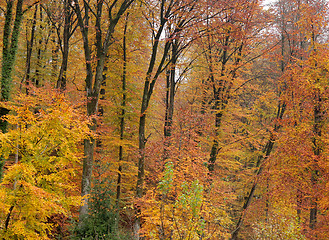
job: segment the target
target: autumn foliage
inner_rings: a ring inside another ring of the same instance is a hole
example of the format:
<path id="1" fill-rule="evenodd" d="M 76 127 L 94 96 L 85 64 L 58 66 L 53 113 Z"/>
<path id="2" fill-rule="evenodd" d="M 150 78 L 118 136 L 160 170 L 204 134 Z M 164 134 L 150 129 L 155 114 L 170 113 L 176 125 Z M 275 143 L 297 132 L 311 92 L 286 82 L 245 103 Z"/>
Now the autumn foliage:
<path id="1" fill-rule="evenodd" d="M 89 132 L 86 121 L 75 107 L 65 99 L 63 95 L 54 90 L 48 90 L 46 95 L 44 90 L 35 89 L 35 94 L 27 96 L 23 94 L 18 95 L 13 102 L 6 105 L 12 112 L 4 118 L 13 127 L 1 136 L 1 155 L 8 160 L 5 166 L 5 175 L 2 180 L 1 187 L 1 220 L 4 224 L 0 234 L 6 239 L 47 239 L 55 225 L 47 222 L 52 215 L 59 214 L 66 216 L 72 215 L 72 210 L 80 205 L 81 198 L 78 193 L 78 187 L 75 182 L 79 179 L 79 163 L 82 156 L 80 152 L 79 142 L 88 136 Z"/>
<path id="2" fill-rule="evenodd" d="M 149 1 L 129 0 L 88 1 L 76 0 L 9 0 L 0 2 L 1 59 L 0 118 L 0 239 L 169 239 L 189 240 L 204 239 L 297 239 L 324 240 L 329 238 L 329 197 L 328 130 L 329 94 L 328 3 L 323 0 L 279 0 L 270 2 L 258 0 L 153 0 Z"/>

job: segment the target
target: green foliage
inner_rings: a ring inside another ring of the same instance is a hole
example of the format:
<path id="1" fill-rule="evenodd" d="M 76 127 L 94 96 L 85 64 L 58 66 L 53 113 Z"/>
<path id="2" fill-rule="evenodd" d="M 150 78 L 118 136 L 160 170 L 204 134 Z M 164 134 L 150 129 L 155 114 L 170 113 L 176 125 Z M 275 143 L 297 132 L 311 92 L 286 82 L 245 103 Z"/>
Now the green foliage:
<path id="1" fill-rule="evenodd" d="M 106 175 L 110 164 L 103 163 L 96 161 L 94 168 L 94 172 L 93 187 L 89 199 L 89 209 L 88 213 L 80 223 L 83 224 L 76 223 L 75 229 L 73 229 L 74 235 L 73 233 L 72 239 L 109 239 L 113 240 L 118 239 L 131 239 L 129 235 L 121 233 L 117 225 L 119 214 L 117 214 L 118 208 L 115 201 L 115 194 L 112 190 L 114 183 L 110 175 Z"/>
<path id="2" fill-rule="evenodd" d="M 212 230 L 208 232 L 209 229 L 206 229 L 206 224 L 209 228 L 209 222 L 219 222 L 219 219 L 223 220 L 226 219 L 226 214 L 213 206 L 204 198 L 205 193 L 204 188 L 198 179 L 191 182 L 190 183 L 186 181 L 181 184 L 177 182 L 177 172 L 175 172 L 174 165 L 172 162 L 168 162 L 165 166 L 165 170 L 156 190 L 148 192 L 144 204 L 143 214 L 145 222 L 142 231 L 147 239 L 169 239 L 170 237 L 173 239 L 199 239 L 201 236 L 206 237 L 212 237 L 217 236 L 218 233 Z M 225 224 L 226 220 L 220 223 Z"/>
<path id="3" fill-rule="evenodd" d="M 178 199 L 178 201 L 176 201 L 176 207 L 182 207 L 191 212 L 192 214 L 192 219 L 193 219 L 198 216 L 200 212 L 203 199 L 203 186 L 201 185 L 200 184 L 198 180 L 194 180 L 190 185 L 187 183 L 185 181 L 182 185 L 182 192 Z"/>
<path id="4" fill-rule="evenodd" d="M 159 183 L 158 185 L 159 189 L 162 193 L 166 195 L 171 190 L 173 181 L 173 176 L 174 172 L 173 168 L 174 166 L 173 162 L 167 162 L 165 165 L 165 169 L 163 178 L 162 179 Z"/>

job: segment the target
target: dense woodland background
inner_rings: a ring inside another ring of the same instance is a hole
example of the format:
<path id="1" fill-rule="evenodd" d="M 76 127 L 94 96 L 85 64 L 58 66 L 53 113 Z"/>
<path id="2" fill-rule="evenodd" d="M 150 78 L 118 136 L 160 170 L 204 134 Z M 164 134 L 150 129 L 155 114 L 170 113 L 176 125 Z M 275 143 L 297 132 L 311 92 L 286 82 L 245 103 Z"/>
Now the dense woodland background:
<path id="1" fill-rule="evenodd" d="M 329 239 L 329 153 L 328 130 L 329 98 L 328 2 L 324 0 L 279 0 L 267 5 L 257 0 L 0 0 L 1 57 L 0 154 L 1 159 L 0 204 L 0 239 L 182 239 L 186 240 L 217 239 Z"/>

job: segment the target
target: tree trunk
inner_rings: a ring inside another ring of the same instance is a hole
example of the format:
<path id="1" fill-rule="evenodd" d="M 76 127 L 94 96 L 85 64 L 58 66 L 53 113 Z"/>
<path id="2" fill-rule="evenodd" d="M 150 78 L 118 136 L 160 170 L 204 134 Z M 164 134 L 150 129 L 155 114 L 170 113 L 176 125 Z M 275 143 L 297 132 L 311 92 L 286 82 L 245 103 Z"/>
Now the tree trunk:
<path id="1" fill-rule="evenodd" d="M 23 13 L 22 7 L 23 5 L 23 0 L 18 0 L 16 8 L 16 15 L 12 32 L 11 30 L 11 26 L 13 9 L 13 5 L 14 1 L 7 1 L 7 7 L 5 15 L 5 23 L 3 37 L 3 55 L 2 66 L 1 87 L 1 101 L 8 101 L 10 97 L 10 93 L 12 81 L 12 74 L 15 61 L 16 54 L 18 46 L 18 41 Z M 6 127 L 0 129 L 4 132 L 6 131 Z"/>
<path id="2" fill-rule="evenodd" d="M 320 94 L 320 90 L 316 89 L 315 103 L 314 110 L 314 123 L 313 130 L 314 136 L 312 140 L 313 144 L 313 150 L 314 154 L 316 157 L 312 165 L 312 171 L 311 182 L 314 189 L 314 196 L 311 197 L 310 202 L 311 207 L 310 210 L 310 219 L 309 223 L 310 229 L 314 230 L 316 228 L 317 218 L 317 213 L 318 209 L 316 192 L 317 192 L 316 188 L 318 180 L 319 171 L 318 170 L 317 162 L 322 152 L 321 144 L 321 140 L 323 120 L 324 113 L 322 109 L 322 100 Z"/>
<path id="3" fill-rule="evenodd" d="M 84 139 L 84 152 L 83 167 L 83 171 L 81 189 L 81 196 L 85 198 L 83 204 L 80 209 L 79 220 L 84 221 L 82 220 L 88 213 L 88 208 L 89 208 L 88 204 L 89 202 L 87 197 L 90 193 L 91 187 L 92 174 L 95 144 L 96 140 L 92 137 L 89 139 Z M 92 122 L 89 127 L 94 134 L 96 132 L 97 124 L 96 115 L 98 110 L 99 90 L 98 92 L 89 94 L 87 97 L 87 114 L 92 118 Z M 96 72 L 96 76 L 102 75 L 103 68 L 102 70 L 100 65 L 99 70 L 102 73 L 100 74 Z M 99 78 L 98 81 L 102 81 Z"/>
<path id="4" fill-rule="evenodd" d="M 225 82 L 224 80 L 216 81 L 214 74 L 213 64 L 214 64 L 212 47 L 212 43 L 209 35 L 208 38 L 208 45 L 209 57 L 208 55 L 210 77 L 209 77 L 212 85 L 213 91 L 214 108 L 215 116 L 215 126 L 214 130 L 215 134 L 208 162 L 208 170 L 213 173 L 215 162 L 218 154 L 219 148 L 218 150 L 219 144 L 218 139 L 223 113 L 226 107 L 228 100 L 224 95 L 224 86 Z M 226 75 L 226 65 L 228 61 L 228 49 L 230 37 L 228 34 L 225 38 L 223 49 L 220 58 L 221 69 L 220 76 L 222 77 Z M 219 85 L 218 87 L 215 85 Z"/>
<path id="5" fill-rule="evenodd" d="M 111 44 L 113 43 L 112 36 L 116 26 L 120 18 L 133 2 L 135 0 L 126 0 L 122 1 L 114 17 L 112 14 L 113 6 L 108 9 L 110 17 L 108 21 L 105 38 L 103 37 L 102 30 L 102 16 L 104 1 L 97 1 L 96 6 L 96 10 L 94 13 L 95 21 L 96 37 L 95 41 L 97 62 L 95 70 L 93 72 L 92 59 L 92 52 L 90 48 L 89 41 L 90 36 L 88 31 L 89 25 L 89 10 L 91 6 L 88 1 L 84 1 L 84 17 L 80 7 L 78 0 L 74 0 L 74 10 L 77 16 L 78 22 L 82 35 L 85 58 L 86 70 L 86 80 L 87 114 L 88 116 L 92 117 L 92 122 L 90 125 L 90 130 L 95 133 L 97 126 L 96 116 L 98 111 L 98 104 L 101 86 L 103 79 L 103 73 L 106 55 Z M 85 156 L 83 162 L 83 170 L 81 190 L 81 196 L 85 198 L 82 206 L 81 206 L 79 215 L 80 225 L 83 224 L 83 219 L 88 213 L 88 199 L 87 197 L 90 193 L 93 162 L 93 156 L 95 144 L 95 138 L 84 140 L 84 152 Z"/>
<path id="6" fill-rule="evenodd" d="M 166 94 L 165 118 L 164 131 L 164 157 L 163 155 L 164 161 L 169 157 L 170 138 L 172 134 L 172 130 L 173 116 L 174 110 L 175 94 L 176 80 L 175 82 L 176 69 L 176 65 L 178 57 L 178 53 L 177 51 L 178 47 L 175 39 L 172 44 L 172 53 L 170 67 L 169 71 L 167 73 L 166 79 L 167 83 Z"/>
<path id="7" fill-rule="evenodd" d="M 69 0 L 65 0 L 64 3 L 64 15 L 65 21 L 64 19 L 63 37 L 62 42 L 63 40 L 62 57 L 62 61 L 60 71 L 57 82 L 56 87 L 56 88 L 61 90 L 63 92 L 66 88 L 66 84 L 67 78 L 66 80 L 68 63 L 69 49 L 69 41 L 72 33 L 70 33 L 71 21 L 71 16 L 70 7 L 68 1 Z"/>
<path id="8" fill-rule="evenodd" d="M 162 59 L 154 76 L 151 82 L 151 74 L 153 70 L 155 63 L 158 46 L 159 39 L 164 26 L 163 24 L 158 32 L 152 48 L 152 54 L 145 82 L 144 87 L 142 102 L 140 119 L 139 124 L 139 151 L 138 172 L 136 188 L 136 197 L 140 199 L 143 195 L 143 189 L 144 181 L 145 173 L 144 175 L 145 167 L 144 169 L 145 159 L 145 146 L 147 139 L 145 136 L 146 120 L 146 115 L 149 104 L 149 102 L 153 92 L 154 86 L 158 77 L 163 70 L 163 66 L 169 50 L 171 44 L 168 42 L 166 43 L 162 57 Z M 135 239 L 139 239 L 139 234 L 138 232 L 140 228 L 140 209 L 137 205 L 136 209 L 136 219 L 134 225 L 134 231 Z"/>
<path id="9" fill-rule="evenodd" d="M 27 50 L 26 63 L 26 67 L 25 80 L 23 79 L 22 83 L 25 81 L 26 85 L 26 94 L 30 93 L 29 92 L 28 87 L 30 81 L 31 65 L 31 61 L 33 46 L 35 37 L 35 33 L 37 16 L 38 5 L 36 5 L 35 10 L 33 17 L 32 27 L 31 32 L 30 40 L 28 41 L 27 42 Z"/>
<path id="10" fill-rule="evenodd" d="M 219 132 L 220 127 L 224 109 L 225 109 L 225 106 L 223 106 L 223 110 L 216 108 L 217 112 L 218 111 L 215 115 L 215 138 L 214 138 L 210 154 L 210 157 L 208 161 L 208 169 L 211 173 L 214 169 L 214 167 L 216 159 L 218 154 L 219 148 L 219 144 L 218 140 Z"/>
<path id="11" fill-rule="evenodd" d="M 122 170 L 123 152 L 123 146 L 122 141 L 124 138 L 125 124 L 125 120 L 126 98 L 126 88 L 127 66 L 127 51 L 126 36 L 127 32 L 128 22 L 129 13 L 127 13 L 125 21 L 123 40 L 123 62 L 122 83 L 122 100 L 121 105 L 122 111 L 121 109 L 120 124 L 120 137 L 121 143 L 119 147 L 119 157 L 118 164 L 119 162 L 118 173 L 117 183 L 116 204 L 116 208 L 117 213 L 116 220 L 116 225 L 117 227 L 119 223 L 120 211 L 120 205 L 119 207 L 121 194 Z"/>
<path id="12" fill-rule="evenodd" d="M 42 31 L 43 33 L 44 28 L 42 24 L 43 20 L 44 22 L 43 15 L 43 10 L 44 9 L 40 8 L 40 12 L 39 13 L 40 17 L 39 22 L 40 20 L 40 24 L 41 36 L 39 40 L 39 44 L 37 46 L 37 63 L 35 72 L 35 76 L 33 77 L 32 82 L 36 87 L 38 87 L 40 82 L 40 69 L 44 68 L 41 66 L 42 58 L 42 47 L 43 45 L 47 46 L 46 41 L 44 42 L 43 36 Z"/>
<path id="13" fill-rule="evenodd" d="M 6 1 L 7 5 L 6 4 L 5 21 L 3 33 L 3 55 L 2 59 L 1 82 L 1 93 L 0 100 L 5 102 L 9 100 L 12 82 L 12 74 L 14 66 L 16 54 L 18 46 L 18 41 L 23 13 L 22 7 L 23 5 L 23 0 L 18 0 L 16 7 L 16 14 L 14 24 L 12 31 L 11 32 L 11 28 L 14 0 L 9 0 L 11 1 Z M 7 131 L 7 121 L 3 120 L 0 120 L 0 129 L 3 134 Z M 3 173 L 3 168 L 5 161 L 2 156 L 0 159 L 0 179 L 2 179 Z M 5 108 L 1 107 L 0 110 L 0 119 L 10 111 Z"/>

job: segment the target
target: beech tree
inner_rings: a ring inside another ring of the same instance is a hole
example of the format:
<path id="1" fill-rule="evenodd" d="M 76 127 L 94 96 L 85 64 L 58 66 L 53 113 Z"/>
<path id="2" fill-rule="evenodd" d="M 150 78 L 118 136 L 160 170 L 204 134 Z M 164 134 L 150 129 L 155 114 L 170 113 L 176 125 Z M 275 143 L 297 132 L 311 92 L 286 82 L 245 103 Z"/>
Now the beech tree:
<path id="1" fill-rule="evenodd" d="M 171 105 L 170 110 L 168 105 L 166 124 L 165 128 L 168 136 L 172 119 L 174 94 L 173 90 L 175 89 L 174 80 L 174 66 L 181 51 L 186 47 L 182 46 L 177 49 L 178 45 L 177 41 L 181 33 L 186 27 L 190 25 L 192 20 L 196 18 L 195 14 L 197 7 L 197 1 L 186 1 L 162 0 L 158 1 L 150 2 L 150 5 L 146 5 L 150 12 L 145 12 L 146 21 L 150 24 L 152 36 L 151 52 L 150 59 L 146 73 L 142 98 L 139 125 L 139 154 L 138 171 L 136 191 L 136 197 L 140 199 L 143 195 L 143 191 L 145 174 L 145 145 L 148 139 L 145 135 L 146 129 L 146 120 L 147 112 L 154 89 L 155 85 L 160 74 L 172 63 L 171 70 L 171 81 Z M 137 217 L 134 228 L 136 239 L 140 239 L 138 234 L 140 227 L 140 217 Z M 160 55 L 161 43 L 160 39 L 165 30 L 168 30 L 161 54 Z M 168 60 L 170 48 L 172 48 L 172 55 L 170 60 Z M 140 214 L 140 209 L 137 207 L 137 214 Z M 154 18 L 149 18 L 149 15 Z"/>
<path id="2" fill-rule="evenodd" d="M 67 83 L 67 75 L 69 55 L 69 46 L 70 48 L 69 42 L 77 27 L 76 23 L 76 19 L 74 19 L 74 11 L 70 5 L 70 0 L 64 0 L 62 5 L 56 6 L 50 4 L 45 6 L 43 6 L 52 25 L 56 32 L 59 48 L 62 54 L 60 70 L 58 76 L 56 84 L 56 88 L 61 89 L 63 92 L 66 88 Z M 54 58 L 53 61 L 57 61 Z"/>
<path id="3" fill-rule="evenodd" d="M 272 169 L 268 162 L 268 158 L 275 158 L 272 154 L 275 141 L 277 141 L 277 137 L 280 133 L 279 129 L 286 125 L 282 123 L 285 117 L 285 113 L 293 105 L 289 105 L 295 100 L 290 99 L 286 94 L 291 95 L 292 93 L 290 87 L 300 89 L 299 83 L 296 79 L 292 73 L 296 71 L 305 59 L 309 58 L 312 51 L 312 44 L 315 38 L 320 36 L 318 30 L 322 28 L 318 26 L 324 22 L 321 18 L 326 11 L 326 7 L 320 1 L 316 4 L 303 3 L 299 1 L 296 2 L 278 1 L 276 6 L 277 13 L 279 16 L 276 23 L 280 33 L 280 53 L 281 55 L 279 64 L 281 73 L 280 99 L 278 104 L 277 119 L 273 128 L 273 134 L 271 133 L 270 138 L 264 148 L 264 155 L 259 158 L 257 164 L 259 167 L 256 173 L 256 177 L 242 208 L 243 213 L 240 217 L 235 230 L 232 235 L 232 239 L 236 239 L 242 223 L 245 213 L 251 202 L 256 190 L 257 184 L 260 180 L 264 168 Z M 296 191 L 298 224 L 300 225 L 302 207 L 303 197 L 304 193 L 298 185 L 292 188 Z M 321 121 L 323 113 L 319 113 L 319 105 L 315 104 L 314 109 L 315 127 L 315 135 L 319 135 L 320 131 L 318 127 Z M 317 209 L 315 201 L 311 203 L 309 219 L 309 227 L 314 229 Z M 295 121 L 294 124 L 297 129 L 300 121 Z M 314 150 L 314 154 L 319 155 L 319 151 Z M 317 21 L 310 16 L 316 16 Z M 266 199 L 268 208 L 270 203 Z M 298 111 L 296 103 L 294 108 Z M 298 103 L 300 107 L 303 103 Z M 306 24 L 310 21 L 311 25 Z M 297 115 L 300 117 L 301 112 Z M 288 112 L 289 116 L 292 113 Z M 275 166 L 273 170 L 275 171 Z"/>
<path id="4" fill-rule="evenodd" d="M 325 0 L 279 0 L 265 6 L 266 1 L 256 0 L 157 0 L 145 1 L 123 0 L 52 0 L 39 2 L 31 0 L 0 0 L 0 44 L 2 70 L 0 112 L 2 131 L 0 135 L 0 152 L 3 172 L 0 187 L 0 234 L 2 239 L 81 239 L 277 239 L 328 239 L 328 180 L 328 61 L 329 57 L 327 32 L 328 6 Z"/>
<path id="5" fill-rule="evenodd" d="M 54 225 L 46 220 L 55 214 L 70 215 L 73 206 L 78 207 L 81 200 L 79 194 L 71 195 L 73 188 L 71 181 L 76 181 L 77 165 L 79 161 L 78 144 L 82 139 L 87 137 L 89 131 L 86 120 L 83 120 L 83 116 L 64 97 L 53 90 L 41 90 L 34 89 L 34 96 L 28 96 L 24 93 L 17 96 L 12 104 L 7 103 L 6 107 L 14 111 L 16 115 L 6 115 L 7 123 L 18 125 L 18 128 L 11 129 L 5 134 L 1 134 L 1 154 L 8 158 L 12 154 L 18 152 L 19 158 L 11 163 L 0 186 L 1 212 L 0 216 L 1 226 L 0 232 L 3 239 L 11 239 L 15 238 L 34 239 L 40 238 L 49 239 L 47 235 L 53 230 Z"/>
<path id="6" fill-rule="evenodd" d="M 96 116 L 98 109 L 98 104 L 101 85 L 103 78 L 103 73 L 106 55 L 109 47 L 113 42 L 112 36 L 116 26 L 120 18 L 133 2 L 133 0 L 115 1 L 111 2 L 111 4 L 105 6 L 103 1 L 98 1 L 96 4 L 96 8 L 94 11 L 91 4 L 84 1 L 83 9 L 81 9 L 79 1 L 75 0 L 72 4 L 78 19 L 78 23 L 82 36 L 84 49 L 86 69 L 86 78 L 85 82 L 87 102 L 87 114 L 93 118 L 91 126 L 90 124 L 90 129 L 95 132 L 97 125 Z M 88 199 L 86 198 L 90 191 L 91 185 L 92 168 L 93 160 L 93 155 L 95 144 L 95 138 L 94 138 L 84 140 L 84 149 L 85 157 L 83 167 L 81 194 L 85 199 L 80 211 L 80 221 L 88 211 Z M 91 34 L 89 30 L 90 24 L 90 14 L 92 14 L 92 18 L 95 18 L 95 27 L 96 37 L 95 41 L 96 51 L 96 56 L 92 55 L 91 43 L 94 39 L 91 39 Z M 107 8 L 109 19 L 106 24 L 102 18 L 103 14 L 103 7 Z M 94 70 L 92 62 L 96 61 L 96 66 Z M 104 24 L 105 24 L 105 39 L 103 35 Z"/>

